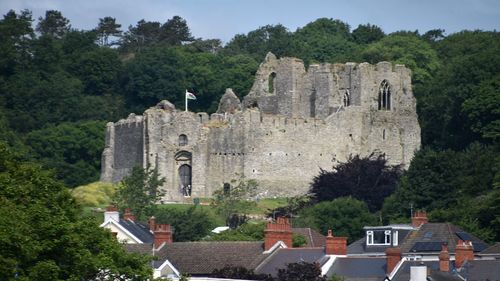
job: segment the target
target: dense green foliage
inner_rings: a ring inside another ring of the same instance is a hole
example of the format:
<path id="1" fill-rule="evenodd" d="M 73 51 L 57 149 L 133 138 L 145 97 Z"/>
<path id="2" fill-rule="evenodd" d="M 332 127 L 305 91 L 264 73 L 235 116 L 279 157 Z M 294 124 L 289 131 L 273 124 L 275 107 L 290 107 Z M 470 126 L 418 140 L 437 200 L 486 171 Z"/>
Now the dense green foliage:
<path id="1" fill-rule="evenodd" d="M 122 211 L 128 208 L 130 208 L 139 221 L 147 221 L 148 218 L 154 214 L 158 204 L 163 202 L 160 201 L 163 196 L 163 192 L 160 188 L 166 179 L 160 177 L 156 169 L 144 169 L 137 166 L 132 169 L 131 174 L 123 178 L 114 196 L 114 200 Z"/>
<path id="2" fill-rule="evenodd" d="M 397 183 L 402 172 L 401 168 L 397 166 L 389 166 L 384 156 L 376 156 L 372 156 L 361 158 L 358 156 L 350 157 L 346 163 L 340 163 L 334 167 L 332 171 L 321 170 L 319 175 L 313 178 L 310 193 L 313 195 L 316 202 L 329 201 L 340 197 L 351 196 L 356 199 L 364 201 L 372 212 L 380 210 L 382 206 L 384 199 L 394 191 Z"/>
<path id="3" fill-rule="evenodd" d="M 0 143 L 0 250 L 0 275 L 2 280 L 62 280 L 89 280 L 93 278 L 103 270 L 109 270 L 111 274 L 122 275 L 130 277 L 135 276 L 145 278 L 150 275 L 150 270 L 147 260 L 136 255 L 127 254 L 110 232 L 99 227 L 97 222 L 89 218 L 84 218 L 80 216 L 81 211 L 74 202 L 68 190 L 49 173 L 40 169 L 37 165 L 19 160 L 7 147 L 4 143 Z"/>
<path id="4" fill-rule="evenodd" d="M 335 236 L 347 236 L 350 243 L 364 236 L 363 227 L 370 225 L 377 225 L 376 217 L 370 213 L 365 203 L 350 197 L 342 197 L 329 201 L 325 201 L 303 209 L 299 212 L 297 217 L 293 222 L 295 227 L 310 227 L 319 230 L 322 234 L 327 235 L 328 229 L 332 230 Z"/>
<path id="5" fill-rule="evenodd" d="M 189 241 L 198 241 L 210 234 L 210 231 L 217 225 L 214 217 L 210 216 L 210 214 L 199 206 L 192 206 L 186 209 L 162 208 L 157 208 L 154 213 L 157 223 L 166 224 L 171 224 L 174 228 L 174 241 L 178 242 Z"/>
<path id="6" fill-rule="evenodd" d="M 245 34 L 238 34 L 224 46 L 219 39 L 193 38 L 186 20 L 176 15 L 162 23 L 143 20 L 125 29 L 111 16 L 100 18 L 94 30 L 75 30 L 60 11 L 50 10 L 35 24 L 29 11 L 10 11 L 0 19 L 0 139 L 12 146 L 26 159 L 31 159 L 54 171 L 57 177 L 70 187 L 95 181 L 99 175 L 100 152 L 103 148 L 104 123 L 122 118 L 131 112 L 138 113 L 164 99 L 168 99 L 178 107 L 183 108 L 183 93 L 187 89 L 195 93 L 198 99 L 189 106 L 193 110 L 214 112 L 225 88 L 230 87 L 241 97 L 250 89 L 258 64 L 270 50 L 278 56 L 293 56 L 304 59 L 305 63 L 363 61 L 374 63 L 383 60 L 404 64 L 412 70 L 415 95 L 422 133 L 423 150 L 417 154 L 408 172 L 403 175 L 394 192 L 385 202 L 380 215 L 386 222 L 408 220 L 410 207 L 428 209 L 432 219 L 452 221 L 490 241 L 499 240 L 498 189 L 500 185 L 500 158 L 499 153 L 500 117 L 500 33 L 496 31 L 467 31 L 446 35 L 443 29 L 433 29 L 421 35 L 417 32 L 401 31 L 388 34 L 374 24 L 364 24 L 352 29 L 346 22 L 322 17 L 292 32 L 282 25 L 267 25 Z M 394 190 L 392 185 L 373 200 L 359 197 L 361 189 L 346 195 L 365 200 L 372 211 L 380 210 L 382 198 Z M 219 204 L 219 209 L 228 216 L 239 208 L 230 202 L 224 207 Z M 307 203 L 280 210 L 288 214 L 307 209 Z"/>

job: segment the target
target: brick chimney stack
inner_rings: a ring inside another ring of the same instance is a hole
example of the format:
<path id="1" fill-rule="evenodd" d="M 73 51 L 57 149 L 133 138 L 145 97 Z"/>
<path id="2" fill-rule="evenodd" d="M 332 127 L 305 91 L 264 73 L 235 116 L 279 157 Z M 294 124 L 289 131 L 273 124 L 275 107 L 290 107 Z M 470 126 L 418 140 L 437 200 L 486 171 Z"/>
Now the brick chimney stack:
<path id="1" fill-rule="evenodd" d="M 392 272 L 401 259 L 401 248 L 397 247 L 393 247 L 395 248 L 387 248 L 385 252 L 387 260 L 387 268 L 386 268 L 388 276 L 391 272 Z"/>
<path id="2" fill-rule="evenodd" d="M 151 216 L 148 221 L 150 231 L 153 232 L 155 231 L 156 227 L 156 218 L 153 216 Z"/>
<path id="3" fill-rule="evenodd" d="M 132 214 L 134 213 L 132 213 L 130 208 L 126 208 L 125 210 L 124 217 L 125 220 L 129 220 L 133 222 L 137 221 L 136 220 L 135 216 Z"/>
<path id="4" fill-rule="evenodd" d="M 439 255 L 439 267 L 440 271 L 445 272 L 449 272 L 449 266 L 450 256 L 448 250 L 448 245 L 445 243 L 442 244 L 442 249 Z"/>
<path id="5" fill-rule="evenodd" d="M 412 219 L 412 226 L 416 228 L 418 228 L 422 225 L 428 223 L 428 220 L 427 215 L 425 211 L 416 211 L 413 216 Z"/>
<path id="6" fill-rule="evenodd" d="M 461 268 L 465 261 L 469 260 L 473 260 L 474 258 L 473 246 L 471 241 L 467 241 L 459 240 L 456 246 L 455 251 L 455 267 L 457 268 Z"/>
<path id="7" fill-rule="evenodd" d="M 171 225 L 167 224 L 158 224 L 155 226 L 154 235 L 154 248 L 156 249 L 160 247 L 163 243 L 169 244 L 173 243 L 173 237 L 172 232 Z"/>
<path id="8" fill-rule="evenodd" d="M 290 224 L 288 218 L 278 217 L 276 222 L 269 222 L 264 232 L 265 236 L 265 249 L 266 251 L 273 247 L 278 241 L 282 241 L 287 247 L 292 248 L 292 239 L 293 235 Z"/>
<path id="9" fill-rule="evenodd" d="M 347 251 L 347 237 L 334 237 L 332 232 L 329 228 L 328 233 L 328 234 L 326 238 L 326 242 L 325 251 L 327 255 L 346 255 Z"/>

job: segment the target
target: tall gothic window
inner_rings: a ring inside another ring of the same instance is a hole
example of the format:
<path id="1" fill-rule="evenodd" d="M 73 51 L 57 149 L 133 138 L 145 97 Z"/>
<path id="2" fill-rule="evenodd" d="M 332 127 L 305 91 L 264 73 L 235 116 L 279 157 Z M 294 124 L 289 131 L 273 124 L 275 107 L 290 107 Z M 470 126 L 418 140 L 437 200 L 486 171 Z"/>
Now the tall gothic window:
<path id="1" fill-rule="evenodd" d="M 349 90 L 346 90 L 343 97 L 343 103 L 344 107 L 350 106 L 351 101 L 350 100 L 350 94 Z"/>
<path id="2" fill-rule="evenodd" d="M 179 134 L 179 146 L 184 146 L 188 144 L 188 139 L 186 135 L 185 134 L 181 134 L 180 136 Z"/>
<path id="3" fill-rule="evenodd" d="M 378 104 L 378 110 L 390 110 L 391 108 L 391 94 L 390 85 L 387 80 L 383 80 L 381 84 L 379 89 Z"/>

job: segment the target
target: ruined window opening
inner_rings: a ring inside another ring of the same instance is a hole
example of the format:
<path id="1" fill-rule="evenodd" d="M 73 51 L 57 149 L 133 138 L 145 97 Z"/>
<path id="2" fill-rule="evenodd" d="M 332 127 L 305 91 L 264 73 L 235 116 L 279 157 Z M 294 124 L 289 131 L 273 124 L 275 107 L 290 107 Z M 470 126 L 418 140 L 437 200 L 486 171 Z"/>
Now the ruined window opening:
<path id="1" fill-rule="evenodd" d="M 390 110 L 391 108 L 391 94 L 390 85 L 387 80 L 383 80 L 381 84 L 379 89 L 378 104 L 378 110 Z"/>
<path id="2" fill-rule="evenodd" d="M 224 183 L 223 188 L 223 194 L 226 196 L 230 195 L 230 193 L 231 185 L 228 183 Z"/>
<path id="3" fill-rule="evenodd" d="M 346 90 L 345 94 L 344 92 L 343 103 L 344 107 L 350 106 L 350 94 L 349 90 Z"/>
<path id="4" fill-rule="evenodd" d="M 269 75 L 268 80 L 268 92 L 270 93 L 274 93 L 275 87 L 275 82 L 276 74 L 277 73 L 273 72 Z"/>
<path id="5" fill-rule="evenodd" d="M 316 115 L 316 89 L 313 89 L 313 91 L 310 97 L 310 117 L 315 117 Z"/>
<path id="6" fill-rule="evenodd" d="M 383 133 L 383 138 L 385 141 L 386 135 L 386 131 L 384 128 Z"/>
<path id="7" fill-rule="evenodd" d="M 184 146 L 188 144 L 188 139 L 186 135 L 185 134 L 181 134 L 180 136 L 179 134 L 179 146 Z"/>

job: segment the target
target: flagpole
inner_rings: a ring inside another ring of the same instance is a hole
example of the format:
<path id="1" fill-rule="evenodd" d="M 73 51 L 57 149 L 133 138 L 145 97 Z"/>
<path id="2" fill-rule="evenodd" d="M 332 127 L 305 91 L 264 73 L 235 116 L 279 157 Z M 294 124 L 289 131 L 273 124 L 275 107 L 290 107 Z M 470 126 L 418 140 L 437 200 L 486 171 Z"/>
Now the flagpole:
<path id="1" fill-rule="evenodd" d="M 185 110 L 187 113 L 188 109 L 188 102 L 187 95 L 187 91 L 186 89 L 185 96 Z"/>

